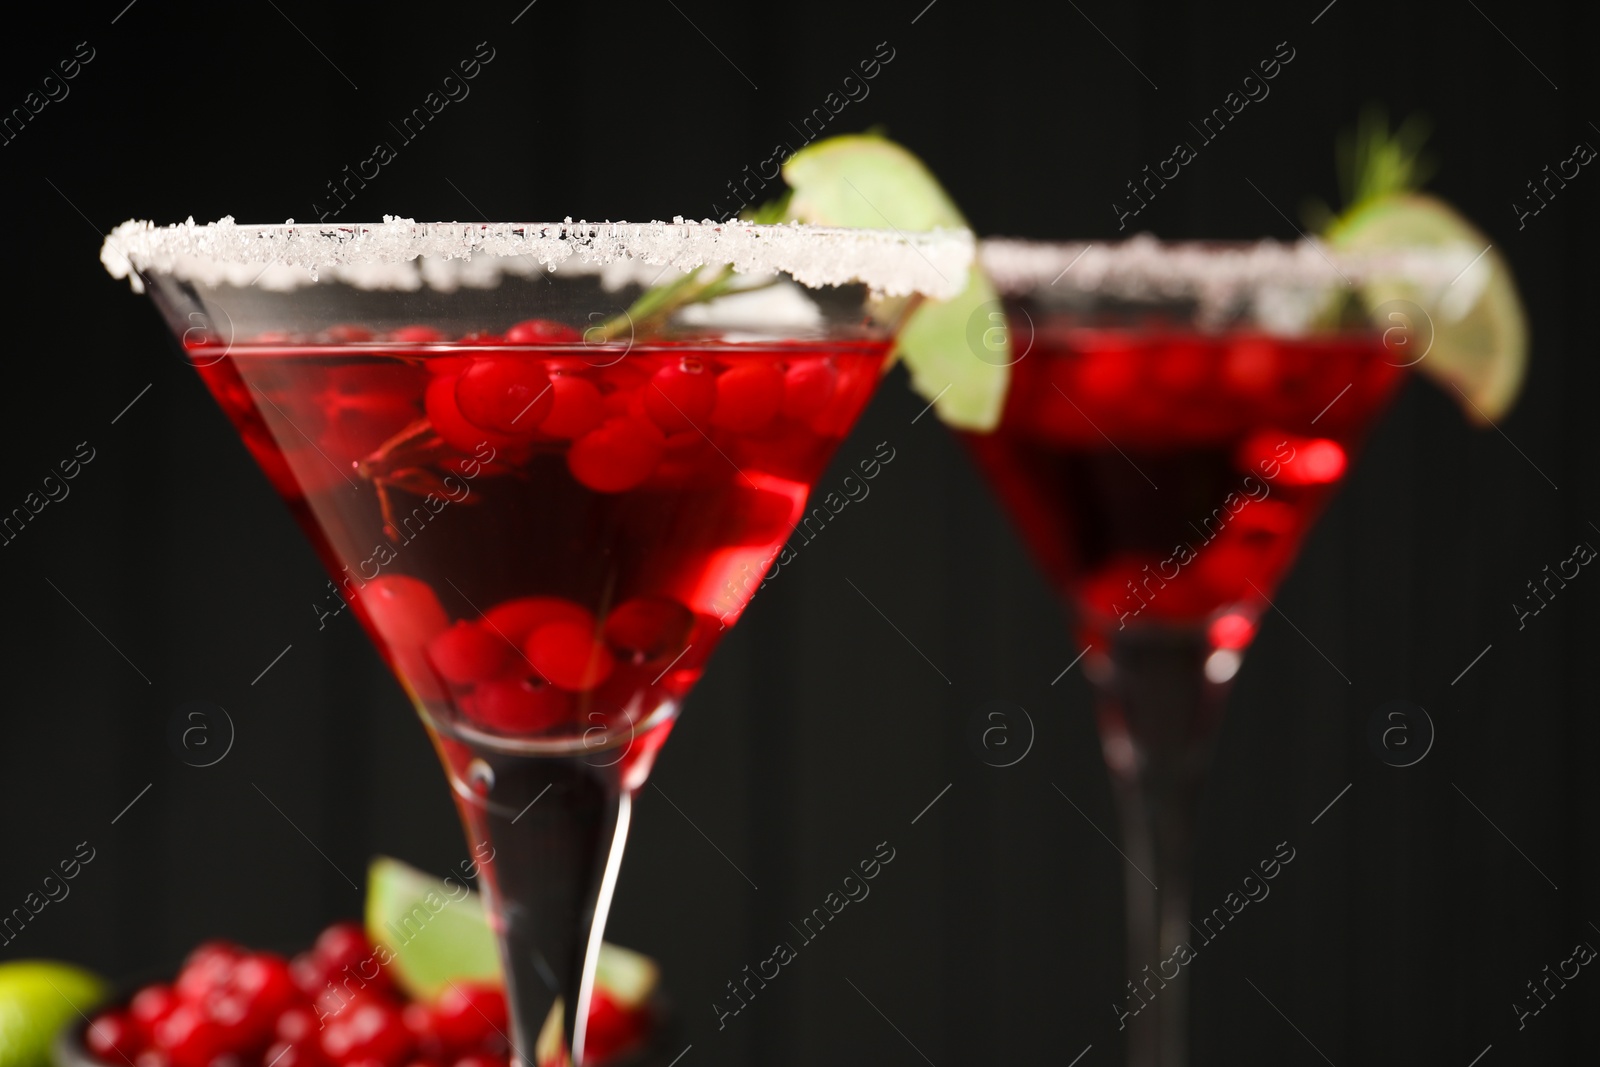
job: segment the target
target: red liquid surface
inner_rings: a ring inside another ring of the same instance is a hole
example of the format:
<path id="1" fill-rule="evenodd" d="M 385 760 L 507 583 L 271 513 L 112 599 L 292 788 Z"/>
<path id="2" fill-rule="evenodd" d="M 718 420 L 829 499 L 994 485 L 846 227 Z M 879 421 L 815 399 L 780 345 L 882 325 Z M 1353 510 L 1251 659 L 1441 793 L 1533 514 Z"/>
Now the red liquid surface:
<path id="1" fill-rule="evenodd" d="M 1031 349 L 1016 366 L 1001 425 L 994 434 L 966 436 L 970 446 L 1036 556 L 1092 634 L 1147 624 L 1209 625 L 1215 646 L 1240 649 L 1253 637 L 1255 614 L 1293 560 L 1300 540 L 1349 466 L 1355 445 L 1400 378 L 1376 334 L 1348 334 L 1290 339 L 1242 331 L 1213 335 L 1162 329 L 1098 329 L 1049 320 L 1038 329 Z"/>
<path id="2" fill-rule="evenodd" d="M 237 343 L 215 361 L 202 346 L 190 357 L 334 575 L 333 589 L 320 590 L 320 612 L 352 606 L 386 659 L 437 727 L 479 745 L 504 740 L 603 745 L 642 721 L 663 722 L 699 677 L 723 630 L 735 620 L 800 514 L 811 485 L 872 394 L 887 352 L 887 342 L 698 343 L 589 347 L 556 326 L 456 343 L 367 339 L 356 329 L 330 343 Z M 657 729 L 633 757 L 647 759 L 666 733 Z"/>

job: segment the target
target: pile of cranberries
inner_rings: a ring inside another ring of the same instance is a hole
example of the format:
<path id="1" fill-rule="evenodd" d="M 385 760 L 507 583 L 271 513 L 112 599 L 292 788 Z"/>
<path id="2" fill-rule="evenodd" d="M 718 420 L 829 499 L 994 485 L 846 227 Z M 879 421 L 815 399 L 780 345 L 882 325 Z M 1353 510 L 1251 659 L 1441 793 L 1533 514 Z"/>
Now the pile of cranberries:
<path id="1" fill-rule="evenodd" d="M 85 1035 L 90 1052 L 109 1065 L 141 1067 L 507 1067 L 509 1028 L 505 998 L 499 987 L 462 981 L 453 983 L 432 1003 L 408 1002 L 378 960 L 361 926 L 343 922 L 326 928 L 311 949 L 291 959 L 222 942 L 204 943 L 191 954 L 173 983 L 148 985 L 124 1005 L 93 1018 Z M 643 1037 L 645 1018 L 618 1007 L 601 988 L 595 991 L 590 1015 L 587 1059 L 604 1061 L 630 1049 Z"/>

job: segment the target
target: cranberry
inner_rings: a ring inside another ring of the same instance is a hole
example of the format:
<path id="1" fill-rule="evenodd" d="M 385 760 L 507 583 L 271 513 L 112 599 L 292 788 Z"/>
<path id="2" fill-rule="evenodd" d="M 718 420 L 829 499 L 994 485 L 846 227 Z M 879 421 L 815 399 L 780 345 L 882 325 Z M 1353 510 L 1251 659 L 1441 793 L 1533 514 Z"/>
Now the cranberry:
<path id="1" fill-rule="evenodd" d="M 597 638 L 591 628 L 572 622 L 547 623 L 533 632 L 528 639 L 526 651 L 529 660 L 540 675 L 554 685 L 570 691 L 581 692 L 591 689 L 603 682 L 616 665 L 612 654 L 603 642 Z"/>
<path id="2" fill-rule="evenodd" d="M 322 331 L 322 336 L 331 342 L 340 344 L 351 343 L 359 343 L 371 341 L 374 336 L 371 330 L 365 327 L 351 324 L 336 324 Z"/>
<path id="3" fill-rule="evenodd" d="M 492 630 L 463 620 L 458 622 L 432 640 L 428 647 L 428 655 L 433 664 L 446 679 L 458 685 L 467 685 L 490 680 L 504 673 L 518 657 L 516 650 L 504 637 Z"/>
<path id="4" fill-rule="evenodd" d="M 650 419 L 665 433 L 670 434 L 705 426 L 717 401 L 717 378 L 696 360 L 686 360 L 679 364 L 661 367 L 643 390 L 643 406 Z"/>
<path id="5" fill-rule="evenodd" d="M 317 1012 L 313 1008 L 301 1005 L 289 1008 L 281 1013 L 276 1020 L 274 1034 L 279 1041 L 290 1043 L 302 1043 L 314 1039 L 321 1027 Z"/>
<path id="6" fill-rule="evenodd" d="M 290 965 L 290 971 L 296 985 L 303 994 L 312 998 L 324 987 L 328 980 L 328 976 L 321 962 L 311 950 L 295 955 Z"/>
<path id="7" fill-rule="evenodd" d="M 86 1042 L 91 1052 L 100 1059 L 115 1062 L 119 1060 L 129 1060 L 140 1051 L 142 1044 L 140 1027 L 128 1015 L 121 1012 L 107 1012 L 97 1017 L 90 1023 L 86 1033 Z"/>
<path id="8" fill-rule="evenodd" d="M 1256 623 L 1244 614 L 1234 612 L 1222 615 L 1212 621 L 1207 631 L 1209 639 L 1215 648 L 1230 650 L 1239 650 L 1249 646 L 1256 632 Z"/>
<path id="9" fill-rule="evenodd" d="M 373 1060 L 387 1067 L 397 1067 L 410 1055 L 415 1043 L 413 1036 L 408 1030 L 399 1007 L 374 999 L 355 1001 L 327 1023 L 320 1035 L 321 1050 L 326 1057 L 340 1064 L 350 1064 L 356 1061 Z"/>
<path id="10" fill-rule="evenodd" d="M 746 433 L 761 429 L 776 416 L 784 400 L 785 377 L 776 367 L 766 363 L 748 362 L 735 365 L 718 376 L 716 401 L 711 416 L 712 424 L 736 432 Z"/>
<path id="11" fill-rule="evenodd" d="M 391 335 L 395 341 L 411 344 L 422 344 L 435 343 L 443 340 L 443 335 L 435 328 L 423 325 L 409 325 L 393 331 Z"/>
<path id="12" fill-rule="evenodd" d="M 1339 480 L 1346 468 L 1346 455 L 1344 450 L 1337 442 L 1327 439 L 1292 438 L 1291 443 L 1295 449 L 1293 459 L 1283 464 L 1279 480 L 1285 486 L 1325 485 Z"/>
<path id="13" fill-rule="evenodd" d="M 208 1067 L 213 1059 L 228 1051 L 225 1027 L 210 1018 L 199 1004 L 185 1003 L 180 1005 L 156 1026 L 152 1035 L 155 1046 L 168 1054 L 174 1067 Z"/>
<path id="14" fill-rule="evenodd" d="M 246 956 L 236 964 L 225 986 L 205 1002 L 212 1017 L 227 1026 L 243 1043 L 254 1044 L 270 1034 L 276 1018 L 300 998 L 288 962 L 268 952 Z"/>
<path id="15" fill-rule="evenodd" d="M 607 1061 L 630 1049 L 642 1040 L 649 1025 L 649 1014 L 647 1010 L 628 1011 L 602 989 L 596 988 L 592 996 L 586 1031 L 585 1059 L 600 1062 Z"/>
<path id="16" fill-rule="evenodd" d="M 653 473 L 662 455 L 664 439 L 660 432 L 648 422 L 630 417 L 613 417 L 574 443 L 567 455 L 568 468 L 580 483 L 598 492 L 613 493 L 625 491 L 641 484 Z"/>
<path id="17" fill-rule="evenodd" d="M 172 1061 L 170 1056 L 166 1051 L 153 1048 L 147 1048 L 134 1057 L 134 1067 L 172 1067 Z"/>
<path id="18" fill-rule="evenodd" d="M 409 648 L 426 644 L 449 627 L 449 620 L 432 589 L 420 579 L 403 575 L 381 575 L 360 587 L 359 600 L 372 624 L 388 644 Z"/>
<path id="19" fill-rule="evenodd" d="M 608 615 L 604 629 L 605 638 L 614 647 L 647 661 L 670 658 L 681 650 L 694 622 L 694 615 L 688 608 L 672 598 L 646 596 L 634 598 L 621 604 Z"/>
<path id="20" fill-rule="evenodd" d="M 380 966 L 375 948 L 361 925 L 355 921 L 332 924 L 320 934 L 312 950 L 321 962 L 328 978 L 337 987 L 348 988 L 357 993 L 371 988 L 378 993 L 387 993 L 389 989 L 389 975 Z"/>
<path id="21" fill-rule="evenodd" d="M 596 624 L 593 614 L 579 604 L 559 597 L 531 596 L 506 601 L 491 608 L 484 615 L 484 624 L 520 648 L 534 629 L 548 622 L 567 621 L 585 624 L 591 632 Z"/>
<path id="22" fill-rule="evenodd" d="M 551 381 L 552 399 L 550 408 L 539 427 L 542 432 L 558 439 L 576 439 L 598 426 L 605 417 L 605 405 L 598 388 L 585 378 L 561 374 Z"/>
<path id="23" fill-rule="evenodd" d="M 505 1057 L 495 1056 L 479 1053 L 474 1053 L 458 1058 L 451 1067 L 507 1067 L 507 1061 Z M 566 1055 L 562 1053 L 558 1062 L 563 1064 L 567 1062 Z"/>
<path id="24" fill-rule="evenodd" d="M 515 324 L 506 331 L 504 338 L 507 343 L 516 344 L 557 344 L 577 342 L 582 336 L 574 329 L 558 322 L 545 319 L 530 319 Z"/>
<path id="25" fill-rule="evenodd" d="M 532 436 L 552 406 L 551 381 L 536 360 L 513 355 L 477 357 L 456 381 L 456 398 L 458 410 L 472 424 L 483 429 L 516 436 Z"/>
<path id="26" fill-rule="evenodd" d="M 459 408 L 457 398 L 458 375 L 441 375 L 433 378 L 425 389 L 424 404 L 428 418 L 434 429 L 445 442 L 457 450 L 466 453 L 476 453 L 480 446 L 486 443 L 496 449 L 509 448 L 518 441 L 514 437 L 484 429 L 469 421 Z"/>
<path id="27" fill-rule="evenodd" d="M 190 955 L 180 973 L 174 987 L 179 999 L 188 1002 L 198 1002 L 208 993 L 226 982 L 240 954 L 237 947 L 224 942 L 207 942 L 196 948 Z"/>
<path id="28" fill-rule="evenodd" d="M 825 357 L 798 361 L 790 365 L 785 374 L 784 394 L 781 409 L 783 416 L 798 421 L 806 421 L 821 413 L 833 397 L 838 374 L 831 360 Z"/>
<path id="29" fill-rule="evenodd" d="M 433 1033 L 449 1048 L 463 1049 L 481 1045 L 503 1034 L 507 1027 L 507 1007 L 503 992 L 496 987 L 474 983 L 456 982 L 446 987 L 432 1008 Z"/>
<path id="30" fill-rule="evenodd" d="M 562 725 L 572 713 L 571 699 L 561 690 L 541 682 L 524 680 L 485 682 L 474 691 L 472 703 L 462 705 L 462 713 L 479 725 L 504 734 L 535 734 Z"/>
<path id="31" fill-rule="evenodd" d="M 158 984 L 146 987 L 134 995 L 129 1005 L 129 1015 L 147 1037 L 151 1034 L 156 1024 L 172 1012 L 179 1003 L 179 999 L 170 986 Z"/>

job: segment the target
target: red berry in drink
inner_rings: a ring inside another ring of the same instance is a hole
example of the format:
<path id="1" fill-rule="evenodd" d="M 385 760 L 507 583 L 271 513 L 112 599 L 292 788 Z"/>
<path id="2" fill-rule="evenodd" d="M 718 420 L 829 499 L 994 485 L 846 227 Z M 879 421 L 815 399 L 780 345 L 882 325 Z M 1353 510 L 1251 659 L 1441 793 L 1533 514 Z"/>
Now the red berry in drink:
<path id="1" fill-rule="evenodd" d="M 116 1063 L 131 1059 L 141 1049 L 143 1042 L 140 1029 L 128 1015 L 121 1012 L 109 1012 L 100 1015 L 91 1021 L 85 1034 L 86 1043 L 93 1054 L 101 1059 Z"/>
<path id="2" fill-rule="evenodd" d="M 513 355 L 479 357 L 457 378 L 456 389 L 457 408 L 466 420 L 478 428 L 516 437 L 531 437 L 552 407 L 551 382 L 538 361 Z"/>
<path id="3" fill-rule="evenodd" d="M 458 622 L 432 640 L 428 647 L 428 658 L 447 680 L 458 685 L 468 685 L 490 680 L 504 673 L 519 656 L 515 647 L 499 634 L 488 628 L 464 620 Z"/>
<path id="4" fill-rule="evenodd" d="M 447 986 L 431 1009 L 434 1033 L 447 1048 L 464 1049 L 483 1045 L 507 1030 L 507 1008 L 504 993 L 497 987 L 477 983 L 456 981 Z"/>
<path id="5" fill-rule="evenodd" d="M 360 605 L 385 642 L 393 646 L 412 648 L 424 646 L 449 627 L 449 620 L 430 586 L 419 579 L 404 575 L 380 575 L 361 587 L 358 594 Z"/>
<path id="6" fill-rule="evenodd" d="M 372 340 L 374 335 L 370 329 L 362 326 L 351 324 L 336 324 L 321 332 L 328 341 L 339 344 L 368 342 Z"/>
<path id="7" fill-rule="evenodd" d="M 507 1067 L 507 1059 L 502 1056 L 493 1056 L 481 1053 L 474 1053 L 461 1057 L 453 1062 L 452 1067 Z M 541 1063 L 541 1067 L 554 1067 L 558 1064 L 565 1065 L 568 1061 L 566 1056 L 563 1052 L 555 1063 L 549 1064 Z"/>
<path id="8" fill-rule="evenodd" d="M 789 366 L 784 377 L 784 393 L 781 410 L 785 417 L 798 421 L 808 421 L 824 410 L 833 397 L 838 374 L 830 358 L 821 357 L 796 361 Z"/>
<path id="9" fill-rule="evenodd" d="M 566 692 L 550 684 L 521 679 L 485 682 L 476 688 L 471 702 L 462 706 L 462 712 L 479 726 L 509 735 L 527 735 L 547 731 L 567 722 L 571 714 L 570 697 Z"/>
<path id="10" fill-rule="evenodd" d="M 544 434 L 561 439 L 575 439 L 589 432 L 601 423 L 606 413 L 604 401 L 598 388 L 585 378 L 571 375 L 560 375 L 551 380 L 552 403 L 539 428 Z"/>
<path id="11" fill-rule="evenodd" d="M 453 374 L 433 377 L 426 388 L 424 395 L 424 405 L 427 416 L 435 431 L 447 444 L 459 451 L 470 454 L 476 453 L 483 444 L 499 449 L 508 448 L 517 443 L 518 438 L 482 428 L 467 419 L 458 406 L 456 389 L 459 378 Z"/>
<path id="12" fill-rule="evenodd" d="M 631 599 L 618 606 L 607 617 L 604 630 L 606 640 L 630 659 L 636 658 L 646 662 L 674 657 L 682 650 L 694 623 L 694 613 L 676 600 L 665 597 L 646 596 Z"/>
<path id="13" fill-rule="evenodd" d="M 544 625 L 530 635 L 526 648 L 527 657 L 542 677 L 553 685 L 569 691 L 580 692 L 594 688 L 609 676 L 615 665 L 614 657 L 603 641 L 596 636 L 593 629 L 574 622 L 557 622 Z"/>
<path id="14" fill-rule="evenodd" d="M 580 623 L 592 632 L 595 627 L 595 619 L 592 613 L 577 603 L 560 597 L 530 596 L 506 601 L 491 608 L 484 615 L 484 624 L 492 632 L 508 640 L 519 648 L 523 647 L 532 631 L 547 622 L 564 621 Z"/>
<path id="15" fill-rule="evenodd" d="M 669 434 L 706 427 L 717 399 L 717 378 L 697 360 L 685 360 L 678 364 L 664 367 L 657 371 L 643 390 L 643 405 L 650 419 L 665 433 Z"/>
<path id="16" fill-rule="evenodd" d="M 443 340 L 443 335 L 435 328 L 423 325 L 409 325 L 394 331 L 392 335 L 394 340 L 405 343 L 420 344 L 436 343 Z"/>
<path id="17" fill-rule="evenodd" d="M 504 336 L 506 342 L 514 344 L 559 344 L 577 342 L 582 338 L 578 331 L 561 323 L 546 319 L 531 319 L 515 324 L 507 330 Z"/>
<path id="18" fill-rule="evenodd" d="M 717 379 L 717 395 L 711 418 L 712 425 L 735 432 L 746 433 L 761 429 L 776 416 L 784 400 L 785 384 L 784 374 L 771 364 L 760 362 L 745 362 L 737 364 L 722 372 Z"/>
<path id="19" fill-rule="evenodd" d="M 155 1027 L 152 1036 L 154 1046 L 168 1055 L 174 1067 L 209 1067 L 213 1059 L 227 1051 L 227 1036 L 223 1026 L 210 1018 L 198 1003 L 182 1003 Z"/>
<path id="20" fill-rule="evenodd" d="M 575 442 L 567 454 L 568 469 L 580 483 L 598 492 L 607 493 L 622 492 L 640 485 L 653 473 L 662 455 L 665 440 L 660 432 L 647 421 L 631 417 L 613 417 Z"/>

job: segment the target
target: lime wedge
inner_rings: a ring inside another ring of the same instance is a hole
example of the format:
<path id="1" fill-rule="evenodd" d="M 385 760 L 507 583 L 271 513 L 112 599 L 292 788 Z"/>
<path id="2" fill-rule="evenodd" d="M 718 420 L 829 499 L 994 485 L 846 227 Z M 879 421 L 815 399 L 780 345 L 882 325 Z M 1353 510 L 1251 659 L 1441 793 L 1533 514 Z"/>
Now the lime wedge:
<path id="1" fill-rule="evenodd" d="M 414 999 L 434 1000 L 452 979 L 500 982 L 500 963 L 497 946 L 478 895 L 463 880 L 441 881 L 402 862 L 386 857 L 377 857 L 369 867 L 365 922 L 368 938 L 391 953 L 390 969 L 400 986 Z"/>
<path id="2" fill-rule="evenodd" d="M 15 961 L 0 964 L 0 1067 L 49 1067 L 51 1042 L 63 1027 L 81 1021 L 106 999 L 108 984 L 91 972 L 69 964 L 46 961 Z"/>
<path id="3" fill-rule="evenodd" d="M 827 225 L 919 232 L 939 228 L 963 228 L 968 224 L 924 163 L 903 147 L 876 134 L 836 136 L 805 147 L 788 159 L 781 172 L 792 191 L 790 216 L 801 221 Z M 915 390 L 931 402 L 944 422 L 963 429 L 990 430 L 998 423 L 1009 379 L 1009 338 L 993 284 L 973 265 L 962 293 L 947 301 L 923 303 L 915 309 L 899 333 L 895 353 L 906 362 Z"/>
<path id="4" fill-rule="evenodd" d="M 453 981 L 502 982 L 497 943 L 489 927 L 481 898 L 461 880 L 441 881 L 396 859 L 378 856 L 369 867 L 365 923 L 369 938 L 390 952 L 389 969 L 402 989 L 414 999 L 433 1000 Z M 627 1009 L 641 1006 L 652 996 L 659 982 L 659 967 L 649 957 L 603 942 L 598 960 L 596 983 L 619 1005 Z"/>
<path id="5" fill-rule="evenodd" d="M 1463 399 L 1462 407 L 1470 420 L 1482 424 L 1496 421 L 1508 411 L 1518 394 L 1525 374 L 1529 343 L 1526 315 L 1507 264 L 1483 234 L 1443 201 L 1423 193 L 1384 194 L 1362 203 L 1336 221 L 1326 235 L 1336 249 L 1358 252 L 1396 251 L 1407 248 L 1459 248 L 1465 260 L 1484 253 L 1443 290 L 1429 295 L 1400 279 L 1373 281 L 1363 286 L 1362 297 L 1370 312 L 1392 301 L 1409 300 L 1423 308 L 1432 324 L 1431 346 L 1417 365 Z"/>

